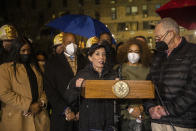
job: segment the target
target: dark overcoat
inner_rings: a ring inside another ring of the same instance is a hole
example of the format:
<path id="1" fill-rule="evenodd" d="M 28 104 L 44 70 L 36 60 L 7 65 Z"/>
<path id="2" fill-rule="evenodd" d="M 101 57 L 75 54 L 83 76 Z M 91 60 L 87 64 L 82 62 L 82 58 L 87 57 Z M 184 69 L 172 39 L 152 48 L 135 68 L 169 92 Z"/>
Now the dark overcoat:
<path id="1" fill-rule="evenodd" d="M 52 107 L 51 124 L 51 131 L 74 131 L 74 122 L 69 122 L 65 120 L 64 111 L 66 108 L 71 106 L 68 101 L 67 98 L 67 88 L 71 79 L 74 77 L 74 73 L 73 73 L 71 68 L 64 54 L 62 53 L 63 54 L 53 56 L 47 61 L 45 66 L 44 81 L 44 87 L 46 91 L 46 94 L 48 98 L 48 100 Z M 85 63 L 81 55 L 78 55 L 77 58 L 77 70 L 79 70 L 83 68 Z"/>

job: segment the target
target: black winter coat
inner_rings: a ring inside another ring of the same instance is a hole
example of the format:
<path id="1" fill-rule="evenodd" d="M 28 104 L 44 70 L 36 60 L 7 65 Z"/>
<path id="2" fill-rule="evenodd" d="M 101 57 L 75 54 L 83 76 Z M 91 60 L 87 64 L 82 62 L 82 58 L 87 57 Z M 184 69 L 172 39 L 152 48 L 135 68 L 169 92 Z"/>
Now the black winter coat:
<path id="1" fill-rule="evenodd" d="M 187 128 L 196 128 L 196 45 L 189 43 L 183 38 L 179 46 L 173 50 L 171 54 L 167 57 L 167 53 L 159 53 L 157 52 L 153 61 L 152 64 L 149 76 L 149 79 L 153 81 L 157 86 L 160 95 L 163 100 L 163 102 L 169 112 L 169 116 L 165 116 L 158 120 L 151 120 L 156 123 L 170 124 L 169 121 L 173 123 L 176 126 Z M 155 100 L 150 100 L 146 101 L 144 105 L 147 112 L 148 112 L 149 108 L 161 104 L 157 97 Z"/>
<path id="2" fill-rule="evenodd" d="M 80 106 L 79 111 L 80 115 L 79 120 L 79 131 L 89 131 L 90 129 L 105 130 L 109 127 L 114 126 L 114 119 L 113 121 L 114 109 L 113 100 L 99 99 L 85 99 L 81 97 L 80 98 Z M 107 68 L 104 68 L 101 76 L 99 76 L 98 72 L 96 72 L 93 68 L 91 64 L 88 64 L 84 69 L 80 71 L 72 81 L 72 85 L 75 85 L 77 79 L 79 78 L 83 78 L 86 80 L 113 80 L 116 78 L 117 78 L 116 72 Z M 77 88 L 74 86 L 72 86 L 72 88 Z"/>
<path id="3" fill-rule="evenodd" d="M 74 131 L 73 126 L 73 122 L 69 122 L 65 120 L 65 116 L 63 113 L 66 108 L 72 106 L 69 102 L 68 97 L 69 92 L 66 89 L 71 79 L 73 79 L 74 75 L 70 66 L 64 54 L 62 53 L 61 55 L 57 55 L 53 56 L 47 61 L 45 66 L 44 81 L 44 86 L 48 100 L 52 107 L 51 124 L 51 131 Z M 82 56 L 78 56 L 77 58 L 78 58 L 77 64 L 78 68 L 77 69 L 79 70 L 83 68 L 84 68 L 85 63 L 83 63 L 83 59 Z"/>

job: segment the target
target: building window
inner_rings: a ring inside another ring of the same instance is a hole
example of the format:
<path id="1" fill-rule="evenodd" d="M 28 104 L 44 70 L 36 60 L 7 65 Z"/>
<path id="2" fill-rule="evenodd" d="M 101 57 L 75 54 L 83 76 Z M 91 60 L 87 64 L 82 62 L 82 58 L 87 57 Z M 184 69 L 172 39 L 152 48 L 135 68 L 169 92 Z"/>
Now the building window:
<path id="1" fill-rule="evenodd" d="M 154 28 L 154 24 L 153 26 L 151 21 L 143 21 L 143 29 L 146 30 L 150 30 Z"/>
<path id="2" fill-rule="evenodd" d="M 79 0 L 79 4 L 82 6 L 84 6 L 84 0 Z"/>
<path id="3" fill-rule="evenodd" d="M 111 7 L 111 12 L 112 20 L 117 19 L 117 17 L 116 8 L 114 6 L 112 9 Z"/>
<path id="4" fill-rule="evenodd" d="M 136 15 L 134 14 L 138 14 L 138 7 L 136 6 L 132 6 L 131 9 L 131 14 Z"/>
<path id="5" fill-rule="evenodd" d="M 32 0 L 32 9 L 36 9 L 37 5 L 37 0 Z"/>
<path id="6" fill-rule="evenodd" d="M 126 10 L 126 15 L 134 15 L 138 14 L 138 7 L 136 6 L 130 6 L 132 7 L 127 7 Z"/>
<path id="7" fill-rule="evenodd" d="M 137 31 L 138 29 L 138 22 L 130 22 L 129 29 L 129 30 L 133 31 Z"/>
<path id="8" fill-rule="evenodd" d="M 126 24 L 127 23 L 118 23 L 118 31 L 125 31 L 127 29 Z"/>
<path id="9" fill-rule="evenodd" d="M 147 18 L 148 16 L 148 12 L 147 5 L 142 5 L 142 8 L 143 18 Z"/>
<path id="10" fill-rule="evenodd" d="M 95 12 L 95 19 L 100 20 L 100 16 L 99 12 Z"/>
<path id="11" fill-rule="evenodd" d="M 161 5 L 160 4 L 156 4 L 155 7 L 156 9 L 160 8 Z"/>
<path id="12" fill-rule="evenodd" d="M 95 0 L 95 4 L 97 5 L 100 4 L 100 0 Z"/>
<path id="13" fill-rule="evenodd" d="M 67 0 L 63 0 L 63 7 L 67 7 Z"/>
<path id="14" fill-rule="evenodd" d="M 110 2 L 111 4 L 115 4 L 116 2 L 116 0 L 111 0 Z"/>
<path id="15" fill-rule="evenodd" d="M 131 8 L 130 7 L 126 7 L 126 15 L 131 15 Z"/>
<path id="16" fill-rule="evenodd" d="M 162 6 L 160 4 L 156 4 L 155 6 L 155 10 L 153 14 L 155 16 L 159 16 L 156 12 L 156 10 L 160 8 Z"/>

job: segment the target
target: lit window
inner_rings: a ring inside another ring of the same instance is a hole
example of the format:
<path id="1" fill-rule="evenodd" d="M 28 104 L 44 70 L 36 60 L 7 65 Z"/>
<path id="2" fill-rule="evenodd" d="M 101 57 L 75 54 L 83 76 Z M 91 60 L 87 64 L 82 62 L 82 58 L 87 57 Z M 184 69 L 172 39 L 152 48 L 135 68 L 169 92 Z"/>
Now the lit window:
<path id="1" fill-rule="evenodd" d="M 148 17 L 148 12 L 147 5 L 143 5 L 142 8 L 143 17 L 146 18 Z"/>
<path id="2" fill-rule="evenodd" d="M 133 31 L 137 31 L 138 29 L 138 22 L 130 22 L 130 30 Z"/>
<path id="3" fill-rule="evenodd" d="M 156 9 L 160 8 L 160 4 L 156 4 L 155 7 Z"/>
<path id="4" fill-rule="evenodd" d="M 132 14 L 137 14 L 138 12 L 138 7 L 136 6 L 132 6 L 131 11 Z"/>
<path id="5" fill-rule="evenodd" d="M 142 5 L 142 10 L 147 10 L 147 5 Z"/>
<path id="6" fill-rule="evenodd" d="M 126 15 L 131 15 L 131 9 L 132 8 L 128 7 L 126 9 Z"/>
<path id="7" fill-rule="evenodd" d="M 138 14 L 138 7 L 137 6 L 133 6 L 131 7 L 127 7 L 126 10 L 126 15 L 134 15 Z"/>
<path id="8" fill-rule="evenodd" d="M 113 20 L 117 18 L 116 12 L 116 8 L 112 7 L 114 8 L 111 8 L 112 21 Z"/>

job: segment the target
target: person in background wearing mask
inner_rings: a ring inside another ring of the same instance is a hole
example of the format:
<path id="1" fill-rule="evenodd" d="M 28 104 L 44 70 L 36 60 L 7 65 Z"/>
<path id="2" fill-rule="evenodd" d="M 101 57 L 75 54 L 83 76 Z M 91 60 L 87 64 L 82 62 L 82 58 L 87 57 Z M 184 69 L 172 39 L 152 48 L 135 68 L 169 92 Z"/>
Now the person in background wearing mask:
<path id="1" fill-rule="evenodd" d="M 45 52 L 41 50 L 38 50 L 36 53 L 36 58 L 38 62 L 43 62 L 43 66 L 44 65 L 46 60 L 47 60 L 47 56 Z"/>
<path id="2" fill-rule="evenodd" d="M 18 34 L 15 28 L 11 25 L 3 25 L 0 29 L 0 43 L 1 41 L 0 46 L 0 64 L 1 64 L 5 62 L 9 62 L 9 59 L 11 58 L 9 58 L 11 50 L 12 50 L 12 46 L 13 42 L 18 36 Z"/>
<path id="3" fill-rule="evenodd" d="M 140 40 L 132 39 L 131 39 L 125 43 L 126 49 L 126 57 L 125 62 L 117 67 L 117 70 L 119 74 L 119 77 L 124 80 L 145 80 L 149 71 L 150 61 L 149 49 L 145 48 Z M 142 100 L 125 100 L 117 102 L 120 104 L 120 117 L 121 115 L 120 125 L 121 131 L 145 131 L 143 130 L 148 131 L 149 131 L 150 125 L 150 121 L 145 121 L 145 123 L 142 121 L 147 119 L 147 117 L 144 113 L 142 104 L 143 104 Z M 146 59 L 149 60 L 149 61 L 144 60 Z M 144 126 L 143 129 L 142 126 Z"/>
<path id="4" fill-rule="evenodd" d="M 58 34 L 54 37 L 53 46 L 53 54 L 55 55 L 56 54 L 60 54 L 64 51 L 64 47 L 62 43 L 63 43 L 63 32 L 62 32 Z"/>
<path id="5" fill-rule="evenodd" d="M 112 68 L 113 68 L 113 67 L 116 63 L 116 53 L 114 45 L 114 43 L 112 43 L 112 38 L 111 34 L 107 32 L 104 32 L 100 34 L 99 39 L 99 43 L 100 43 L 105 46 L 106 50 L 106 55 L 107 59 L 106 64 Z"/>
<path id="6" fill-rule="evenodd" d="M 0 123 L 0 130 L 3 131 L 49 131 L 50 128 L 49 119 L 47 112 L 45 109 L 47 101 L 45 93 L 43 90 L 43 82 L 41 69 L 39 67 L 34 55 L 33 50 L 29 41 L 23 38 L 16 40 L 13 44 L 12 56 L 11 62 L 4 63 L 0 67 L 0 99 L 2 102 L 2 119 Z"/>
<path id="7" fill-rule="evenodd" d="M 77 130 L 75 126 L 77 124 L 71 120 L 77 120 L 78 118 L 77 112 L 74 112 L 74 105 L 70 105 L 68 98 L 68 97 L 72 95 L 73 94 L 69 94 L 67 88 L 69 88 L 69 84 L 71 79 L 75 76 L 77 72 L 85 66 L 85 64 L 83 60 L 83 56 L 77 53 L 77 48 L 76 39 L 74 35 L 70 33 L 63 33 L 63 42 L 64 52 L 61 53 L 53 56 L 46 62 L 45 69 L 45 74 L 44 85 L 49 102 L 50 103 L 52 107 L 51 122 L 51 131 L 73 131 Z"/>
<path id="8" fill-rule="evenodd" d="M 156 50 L 148 78 L 148 79 L 153 81 L 156 86 L 157 92 L 157 96 L 155 100 L 147 100 L 144 105 L 146 112 L 151 116 L 152 120 L 151 127 L 152 125 L 152 131 L 196 131 L 196 85 L 196 45 L 188 42 L 184 38 L 180 36 L 180 32 L 179 25 L 173 19 L 169 18 L 162 18 L 156 26 L 154 32 L 156 43 Z"/>
<path id="9" fill-rule="evenodd" d="M 45 52 L 41 50 L 38 50 L 36 53 L 36 58 L 38 62 L 38 64 L 39 64 L 41 69 L 42 69 L 43 72 L 44 70 L 44 66 L 47 59 L 47 56 Z"/>
<path id="10" fill-rule="evenodd" d="M 11 58 L 10 56 L 11 56 L 12 45 L 14 40 L 18 37 L 18 34 L 16 30 L 13 26 L 9 25 L 3 25 L 0 29 L 0 65 L 6 62 L 9 62 Z M 0 103 L 0 121 L 1 119 L 1 101 Z"/>

